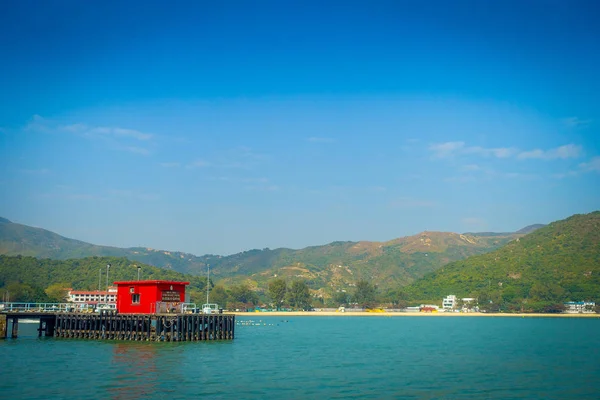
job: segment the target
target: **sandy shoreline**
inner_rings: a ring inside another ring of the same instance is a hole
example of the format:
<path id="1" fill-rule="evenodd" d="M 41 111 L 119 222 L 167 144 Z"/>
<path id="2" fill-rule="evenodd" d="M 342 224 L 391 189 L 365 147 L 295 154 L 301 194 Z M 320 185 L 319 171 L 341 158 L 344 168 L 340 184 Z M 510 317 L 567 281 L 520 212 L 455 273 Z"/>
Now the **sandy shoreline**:
<path id="1" fill-rule="evenodd" d="M 384 312 L 380 313 L 364 312 L 321 312 L 317 311 L 309 312 L 304 312 L 299 311 L 295 312 L 233 312 L 229 313 L 237 316 L 250 317 L 274 317 L 317 316 L 354 317 L 441 317 L 445 318 L 460 317 L 529 317 L 556 318 L 600 318 L 600 314 L 546 314 L 524 313 L 512 314 L 514 313 L 430 313 L 408 312 Z"/>

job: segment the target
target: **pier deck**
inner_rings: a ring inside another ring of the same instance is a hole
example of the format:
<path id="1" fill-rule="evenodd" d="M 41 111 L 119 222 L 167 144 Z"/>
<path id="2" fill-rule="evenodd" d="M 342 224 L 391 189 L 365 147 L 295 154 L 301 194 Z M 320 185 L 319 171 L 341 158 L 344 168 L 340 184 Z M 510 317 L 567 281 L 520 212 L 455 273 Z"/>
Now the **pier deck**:
<path id="1" fill-rule="evenodd" d="M 235 314 L 119 314 L 107 312 L 99 313 L 3 312 L 0 316 L 0 339 L 8 337 L 8 324 L 12 322 L 11 337 L 16 338 L 18 334 L 18 319 L 39 319 L 38 336 L 53 336 L 59 338 L 73 338 L 103 340 L 158 341 L 194 341 L 217 340 L 233 340 L 235 328 Z"/>

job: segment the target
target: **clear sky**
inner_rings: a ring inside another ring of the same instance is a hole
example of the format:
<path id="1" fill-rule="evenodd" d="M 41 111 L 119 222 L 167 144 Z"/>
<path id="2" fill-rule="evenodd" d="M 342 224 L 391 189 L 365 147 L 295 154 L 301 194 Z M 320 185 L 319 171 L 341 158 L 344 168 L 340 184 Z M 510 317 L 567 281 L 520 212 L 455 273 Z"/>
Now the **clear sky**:
<path id="1" fill-rule="evenodd" d="M 428 230 L 455 231 L 510 231 L 600 209 L 600 1 L 399 1 L 42 1 L 8 0 L 0 2 L 0 216 L 89 242 L 123 247 L 142 246 L 201 254 L 229 254 L 254 248 L 302 247 L 340 240 L 387 240 Z"/>

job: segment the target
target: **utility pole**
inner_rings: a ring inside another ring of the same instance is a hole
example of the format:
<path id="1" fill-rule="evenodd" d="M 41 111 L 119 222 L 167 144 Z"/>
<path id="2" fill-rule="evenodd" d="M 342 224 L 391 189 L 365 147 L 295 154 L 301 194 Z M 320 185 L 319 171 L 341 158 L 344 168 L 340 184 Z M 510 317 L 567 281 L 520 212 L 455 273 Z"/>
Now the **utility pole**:
<path id="1" fill-rule="evenodd" d="M 98 290 L 100 293 L 101 289 L 101 278 L 102 270 L 100 267 L 99 272 L 99 279 Z"/>
<path id="2" fill-rule="evenodd" d="M 207 264 L 208 269 L 207 278 L 207 295 L 206 304 L 209 304 L 209 291 L 210 273 L 210 266 L 211 265 Z"/>
<path id="3" fill-rule="evenodd" d="M 109 263 L 107 264 L 106 281 L 106 287 L 105 302 L 108 301 L 108 292 L 109 274 L 109 270 L 111 266 L 111 264 Z"/>

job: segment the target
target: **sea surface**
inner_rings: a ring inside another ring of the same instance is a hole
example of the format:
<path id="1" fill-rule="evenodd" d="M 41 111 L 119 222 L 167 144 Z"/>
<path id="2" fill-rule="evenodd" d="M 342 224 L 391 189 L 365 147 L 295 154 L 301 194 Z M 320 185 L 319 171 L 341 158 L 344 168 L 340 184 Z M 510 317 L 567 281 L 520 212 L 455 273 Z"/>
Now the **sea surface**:
<path id="1" fill-rule="evenodd" d="M 269 317 L 253 315 L 249 317 L 237 317 L 236 339 L 228 342 L 151 343 L 36 338 L 37 324 L 20 324 L 20 338 L 0 341 L 0 399 L 176 399 L 200 398 L 221 399 L 325 399 L 348 398 L 391 399 L 600 399 L 600 319 L 595 318 L 419 317 Z"/>

